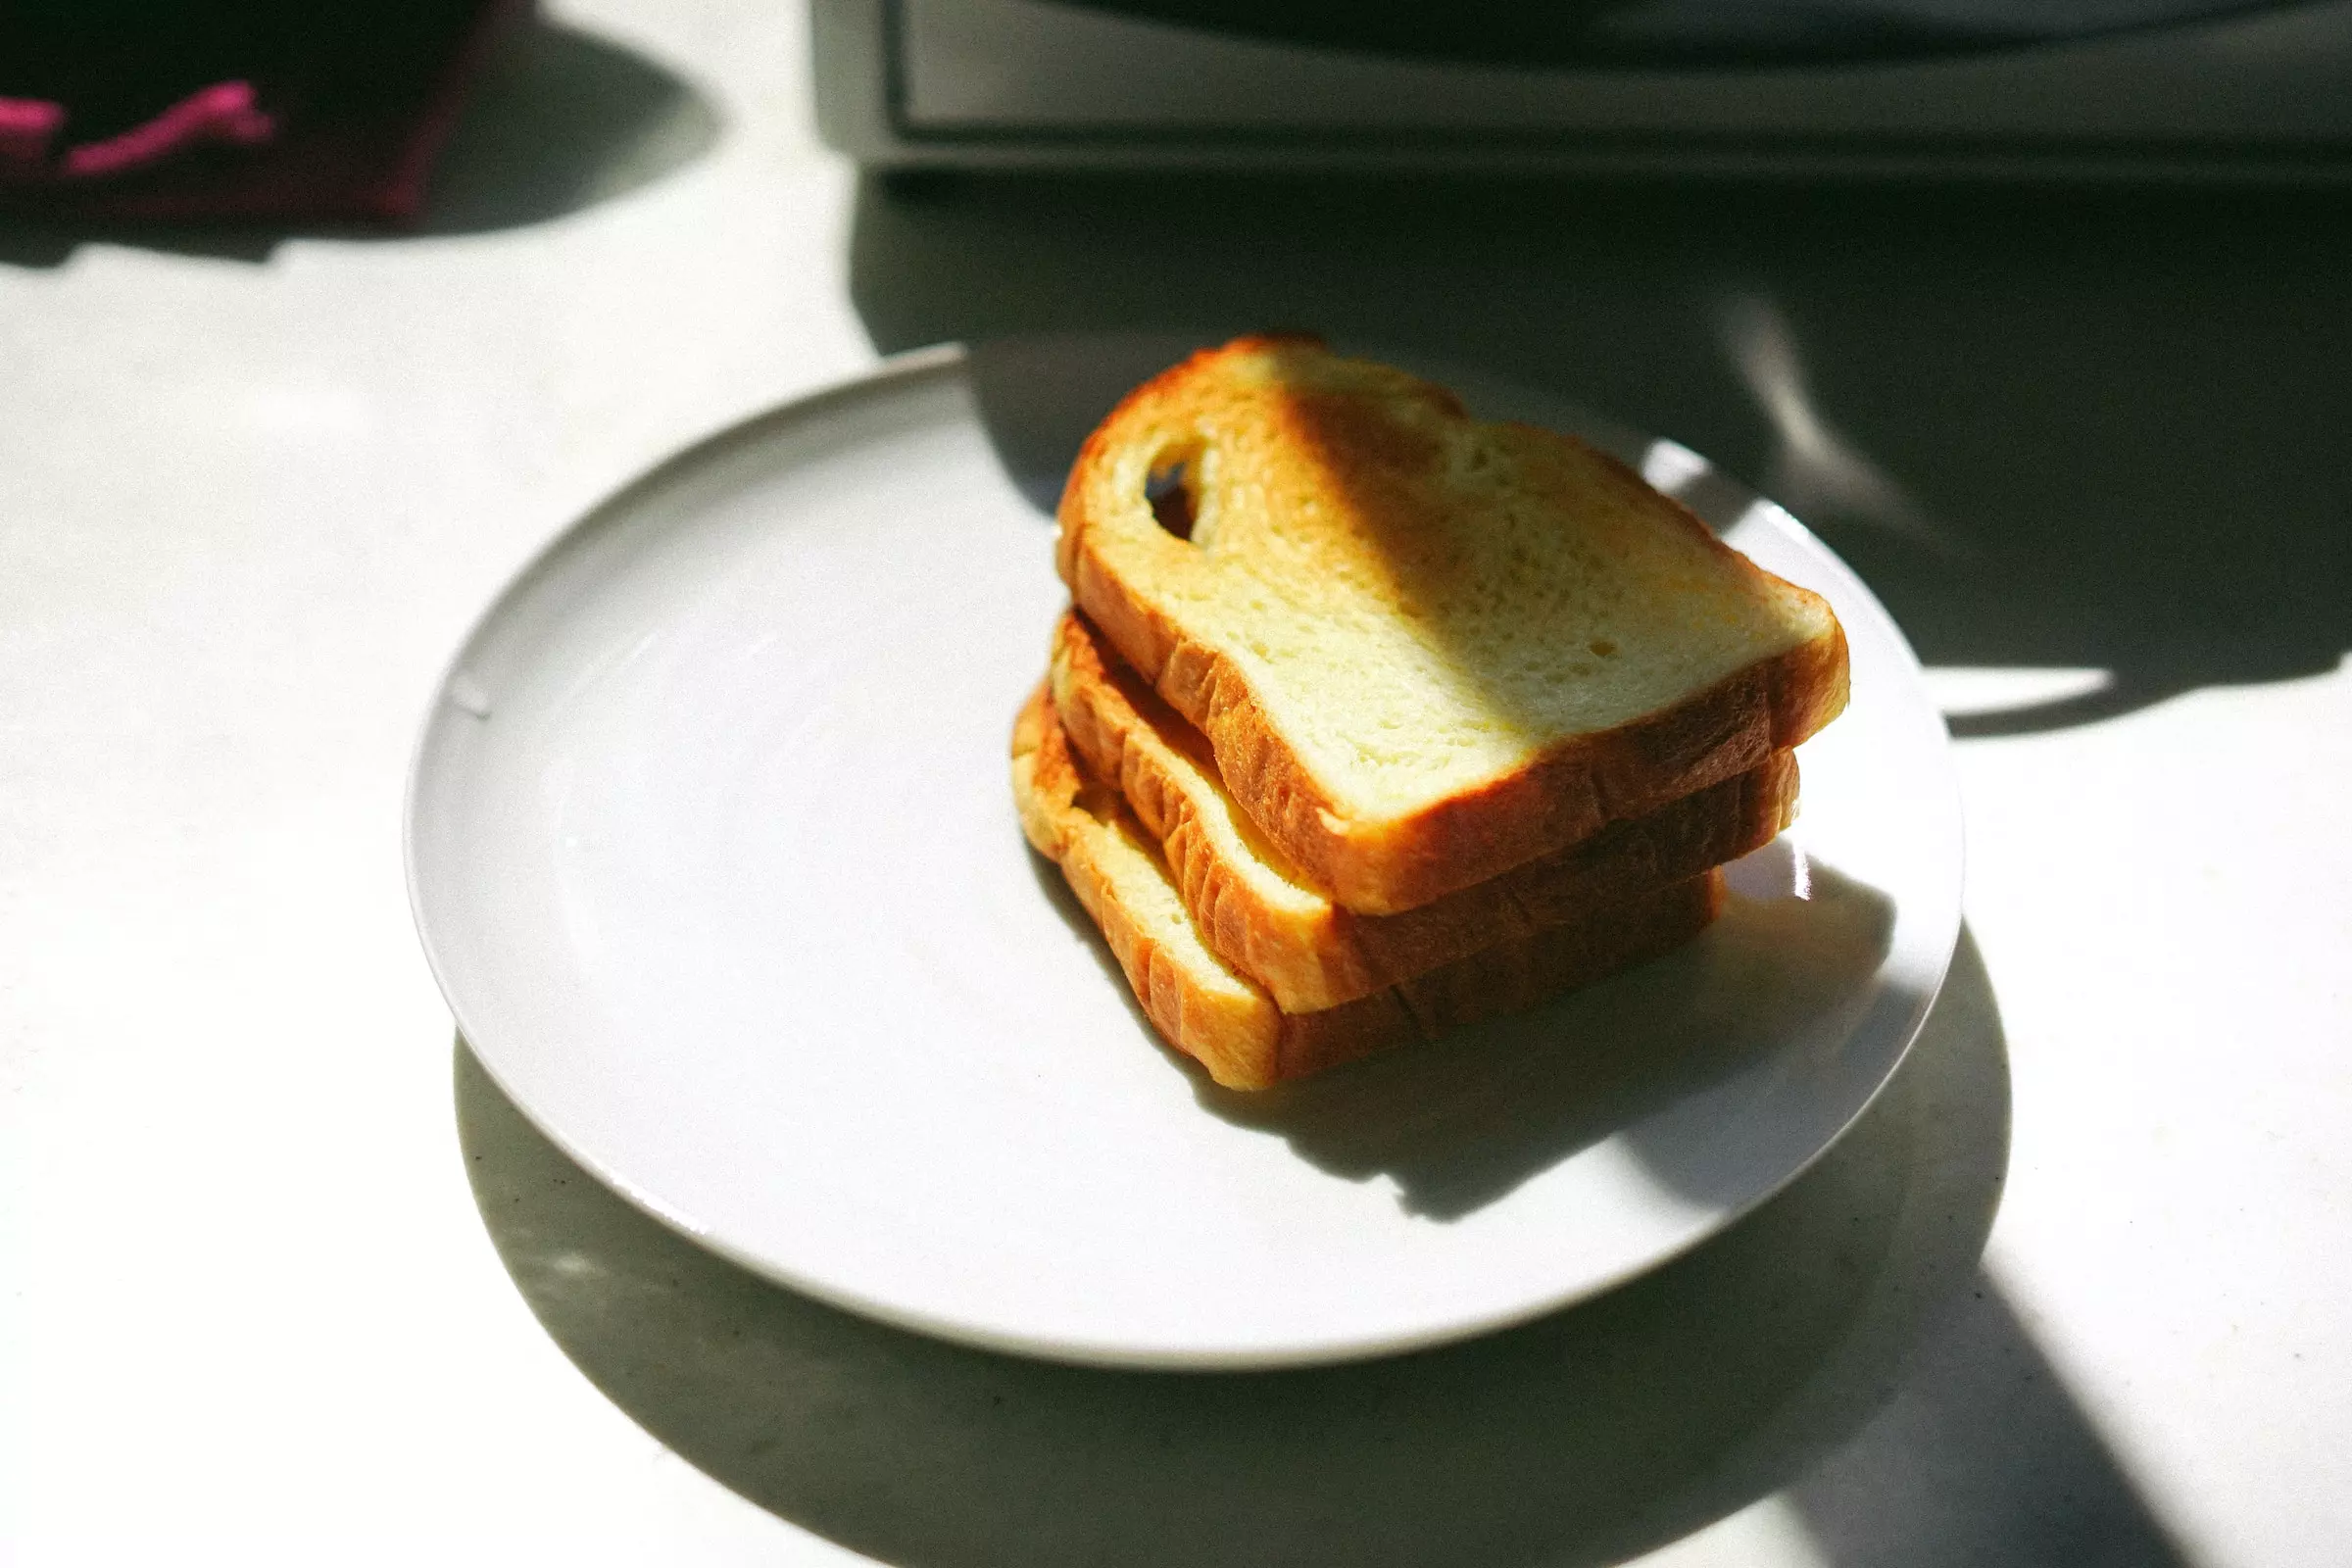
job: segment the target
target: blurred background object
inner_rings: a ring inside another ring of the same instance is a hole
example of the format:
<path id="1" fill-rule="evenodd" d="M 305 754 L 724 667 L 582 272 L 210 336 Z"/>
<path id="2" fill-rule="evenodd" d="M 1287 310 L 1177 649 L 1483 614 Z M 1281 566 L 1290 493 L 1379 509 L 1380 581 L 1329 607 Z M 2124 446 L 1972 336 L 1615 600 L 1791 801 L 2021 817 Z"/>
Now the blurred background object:
<path id="1" fill-rule="evenodd" d="M 2185 0 L 1589 0 L 1555 5 L 1471 0 L 1441 6 L 1298 0 L 812 0 L 820 122 L 829 142 L 873 168 L 1344 167 L 1821 173 L 2305 178 L 2352 173 L 2352 4 Z"/>
<path id="2" fill-rule="evenodd" d="M 428 175 L 485 55 L 530 9 L 529 0 L 406 0 L 398 5 L 292 0 L 31 0 L 0 9 L 0 207 L 72 217 L 113 219 L 413 221 L 422 210 Z"/>

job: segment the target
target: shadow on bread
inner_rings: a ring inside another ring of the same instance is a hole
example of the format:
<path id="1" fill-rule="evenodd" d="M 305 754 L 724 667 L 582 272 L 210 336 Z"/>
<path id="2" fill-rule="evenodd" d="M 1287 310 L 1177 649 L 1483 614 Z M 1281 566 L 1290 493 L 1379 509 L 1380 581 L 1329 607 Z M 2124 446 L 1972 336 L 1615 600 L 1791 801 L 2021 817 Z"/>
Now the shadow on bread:
<path id="1" fill-rule="evenodd" d="M 1229 1121 L 1283 1138 L 1300 1157 L 1344 1180 L 1389 1179 L 1405 1210 L 1442 1222 L 1469 1215 L 1584 1150 L 1621 1134 L 1647 1173 L 1681 1199 L 1705 1204 L 1751 1186 L 1754 1162 L 1787 1153 L 1747 1147 L 1725 1127 L 1780 1127 L 1786 1116 L 1746 1117 L 1707 1098 L 1804 1094 L 1807 1073 L 1850 1032 L 1858 1001 L 1886 954 L 1894 909 L 1883 893 L 1817 863 L 1810 866 L 1809 898 L 1758 897 L 1739 891 L 1787 864 L 1793 848 L 1783 840 L 1752 857 L 1716 923 L 1686 948 L 1542 1006 L 1257 1094 L 1225 1091 L 1195 1073 L 1201 1104 Z"/>

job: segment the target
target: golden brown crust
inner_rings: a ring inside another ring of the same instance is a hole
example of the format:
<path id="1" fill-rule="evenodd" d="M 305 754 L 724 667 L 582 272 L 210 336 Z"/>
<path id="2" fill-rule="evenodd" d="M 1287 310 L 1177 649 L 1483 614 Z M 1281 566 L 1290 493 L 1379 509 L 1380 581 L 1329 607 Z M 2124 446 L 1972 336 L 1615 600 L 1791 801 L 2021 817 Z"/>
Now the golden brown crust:
<path id="1" fill-rule="evenodd" d="M 1797 764 L 1788 752 L 1774 752 L 1756 767 L 1490 880 L 1395 915 L 1362 915 L 1308 895 L 1300 878 L 1300 898 L 1272 904 L 1218 840 L 1177 769 L 1186 761 L 1210 781 L 1215 768 L 1204 742 L 1107 650 L 1079 615 L 1070 612 L 1055 630 L 1051 679 L 1057 717 L 1087 772 L 1114 784 L 1147 829 L 1158 840 L 1174 882 L 1203 938 L 1227 962 L 1267 989 L 1281 1006 L 1294 1013 L 1333 1007 L 1420 975 L 1507 938 L 1554 925 L 1691 877 L 1766 844 L 1791 819 L 1797 792 Z M 1277 873 L 1289 870 L 1274 846 L 1251 847 Z"/>
<path id="2" fill-rule="evenodd" d="M 1314 777 L 1237 664 L 1186 631 L 1184 619 L 1152 587 L 1113 565 L 1100 547 L 1086 481 L 1123 438 L 1126 418 L 1180 397 L 1228 359 L 1256 352 L 1266 340 L 1243 339 L 1193 358 L 1137 388 L 1087 440 L 1063 496 L 1055 560 L 1077 605 L 1168 704 L 1206 737 L 1227 789 L 1301 876 L 1350 910 L 1381 915 L 1415 908 L 1585 839 L 1613 821 L 1640 815 L 1762 764 L 1771 753 L 1797 745 L 1841 710 L 1846 697 L 1846 644 L 1833 616 L 1823 634 L 1739 670 L 1667 709 L 1608 731 L 1562 738 L 1501 776 L 1389 819 L 1355 820 Z M 1675 516 L 1721 559 L 1824 610 L 1818 598 L 1773 578 L 1720 542 L 1699 520 L 1612 459 L 1604 466 L 1616 481 L 1639 488 L 1658 514 Z M 1574 438 L 1538 432 L 1543 441 L 1591 452 Z M 1173 539 L 1153 550 L 1184 549 Z"/>
<path id="3" fill-rule="evenodd" d="M 1025 834 L 1035 849 L 1056 862 L 1065 880 L 1102 933 L 1151 1021 L 1171 1044 L 1201 1062 L 1215 1080 L 1230 1087 L 1250 1088 L 1271 1084 L 1278 1059 L 1281 1018 L 1270 1000 L 1254 987 L 1217 984 L 1168 949 L 1123 901 L 1102 849 L 1102 832 L 1116 830 L 1123 808 L 1100 786 L 1084 776 L 1068 750 L 1042 684 L 1016 717 L 1012 746 L 1013 794 Z"/>
<path id="4" fill-rule="evenodd" d="M 1156 937 L 1126 905 L 1097 847 L 1102 827 L 1119 823 L 1125 807 L 1083 772 L 1068 749 L 1042 685 L 1016 718 L 1012 748 L 1012 782 L 1024 832 L 1041 852 L 1054 859 L 1101 931 L 1153 1027 L 1176 1049 L 1197 1058 L 1218 1084 L 1237 1089 L 1264 1088 L 1391 1047 L 1526 1006 L 1662 954 L 1695 936 L 1716 914 L 1723 894 L 1720 871 L 1654 892 L 1623 906 L 1505 941 L 1408 982 L 1332 1008 L 1286 1013 L 1260 989 L 1231 971 L 1206 969 L 1213 956 L 1190 959 Z"/>
<path id="5" fill-rule="evenodd" d="M 1208 737 L 1225 786 L 1302 876 L 1344 906 L 1363 913 L 1391 914 L 1414 908 L 1590 837 L 1611 822 L 1639 815 L 1762 764 L 1769 754 L 1796 746 L 1842 710 L 1847 696 L 1845 648 L 1841 628 L 1726 678 L 1670 710 L 1602 734 L 1566 740 L 1520 769 L 1393 823 L 1357 823 L 1339 810 L 1278 735 L 1243 675 L 1210 651 L 1182 637 L 1171 619 L 1107 572 L 1097 572 L 1082 550 L 1071 591 L 1079 606 L 1171 707 Z"/>

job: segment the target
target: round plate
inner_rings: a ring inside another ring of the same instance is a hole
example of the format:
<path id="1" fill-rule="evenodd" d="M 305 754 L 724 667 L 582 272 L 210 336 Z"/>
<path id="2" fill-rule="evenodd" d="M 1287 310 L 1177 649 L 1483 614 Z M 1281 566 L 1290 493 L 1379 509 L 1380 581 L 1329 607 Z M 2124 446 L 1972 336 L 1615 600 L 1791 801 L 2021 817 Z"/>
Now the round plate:
<path id="1" fill-rule="evenodd" d="M 415 760 L 407 819 L 410 889 L 424 949 L 466 1037 L 502 1087 L 558 1144 L 640 1205 L 748 1268 L 844 1306 L 938 1335 L 1073 1362 L 1203 1368 L 1296 1364 L 1399 1351 L 1509 1323 L 1601 1290 L 1690 1247 L 1791 1179 L 1858 1114 L 1898 1063 L 1939 984 L 1959 924 L 1960 824 L 1946 738 L 1907 645 L 1860 581 L 1794 522 L 1671 443 L 1643 441 L 1529 393 L 1450 376 L 1483 415 L 1546 418 L 1619 449 L 1763 564 L 1831 598 L 1851 639 L 1852 706 L 1802 753 L 1804 814 L 1796 830 L 1734 868 L 1731 908 L 1690 948 L 1543 1009 L 1255 1097 L 1223 1092 L 1154 1039 L 1083 913 L 1019 834 L 1008 790 L 1007 736 L 1065 595 L 1053 570 L 1050 506 L 1070 453 L 1120 391 L 1174 356 L 1167 341 L 1085 337 L 927 351 L 737 427 L 674 459 L 562 535 L 494 604 L 454 661 Z"/>

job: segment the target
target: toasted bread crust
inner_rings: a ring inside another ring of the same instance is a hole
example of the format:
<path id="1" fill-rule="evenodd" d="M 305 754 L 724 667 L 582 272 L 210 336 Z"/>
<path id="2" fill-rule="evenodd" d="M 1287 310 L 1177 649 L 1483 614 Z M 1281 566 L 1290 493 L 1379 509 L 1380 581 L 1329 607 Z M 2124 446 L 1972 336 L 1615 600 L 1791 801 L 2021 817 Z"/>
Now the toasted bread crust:
<path id="1" fill-rule="evenodd" d="M 1012 773 L 1015 802 L 1025 836 L 1037 851 L 1053 860 L 1101 932 L 1149 1018 L 1168 1043 L 1201 1062 L 1216 1082 L 1238 1088 L 1263 1087 L 1274 1082 L 1279 1059 L 1282 1019 L 1262 991 L 1187 964 L 1121 897 L 1102 840 L 1105 821 L 1114 833 L 1122 808 L 1082 776 L 1067 748 L 1042 685 L 1019 711 L 1012 738 Z"/>
<path id="2" fill-rule="evenodd" d="M 1619 907 L 1501 942 L 1411 980 L 1331 1008 L 1287 1013 L 1262 990 L 1223 965 L 1204 949 L 1162 939 L 1127 901 L 1105 850 L 1105 834 L 1140 831 L 1105 788 L 1087 777 L 1069 749 L 1044 686 L 1020 710 L 1012 740 L 1012 784 L 1024 833 L 1039 851 L 1054 860 L 1104 937 L 1148 1017 L 1170 1045 L 1199 1060 L 1216 1082 L 1231 1089 L 1261 1089 L 1400 1044 L 1514 1010 L 1658 956 L 1689 941 L 1716 916 L 1724 894 L 1719 871 L 1644 895 Z"/>
<path id="3" fill-rule="evenodd" d="M 1490 880 L 1396 915 L 1360 915 L 1298 888 L 1298 898 L 1269 899 L 1235 858 L 1231 837 L 1216 832 L 1213 766 L 1204 744 L 1071 612 L 1054 631 L 1051 682 L 1058 720 L 1088 774 L 1113 783 L 1159 846 L 1202 939 L 1229 964 L 1265 988 L 1285 1010 L 1296 1013 L 1333 1007 L 1413 978 L 1499 942 L 1583 916 L 1691 877 L 1766 844 L 1791 819 L 1797 793 L 1797 768 L 1790 754 L 1776 751 L 1759 766 Z M 1278 875 L 1290 872 L 1273 847 L 1244 845 Z"/>
<path id="4" fill-rule="evenodd" d="M 1844 707 L 1848 667 L 1843 634 L 1819 599 L 1766 574 L 1716 539 L 1697 518 L 1612 459 L 1599 465 L 1614 483 L 1638 487 L 1649 511 L 1694 536 L 1743 581 L 1758 581 L 1817 608 L 1826 629 L 1629 723 L 1547 742 L 1510 769 L 1398 814 L 1373 818 L 1351 813 L 1310 770 L 1242 668 L 1189 626 L 1183 604 L 1108 544 L 1103 479 L 1132 425 L 1163 417 L 1233 359 L 1264 351 L 1270 340 L 1245 339 L 1197 356 L 1131 392 L 1083 447 L 1061 503 L 1056 564 L 1078 607 L 1169 705 L 1206 737 L 1227 790 L 1301 876 L 1346 908 L 1388 915 L 1418 907 L 1591 837 L 1612 821 L 1638 816 L 1751 769 L 1808 737 Z M 1589 469 L 1596 454 L 1569 437 L 1522 431 L 1522 437 L 1572 447 Z M 1440 405 L 1459 409 L 1440 390 L 1416 382 Z M 1145 552 L 1158 560 L 1177 541 Z"/>

